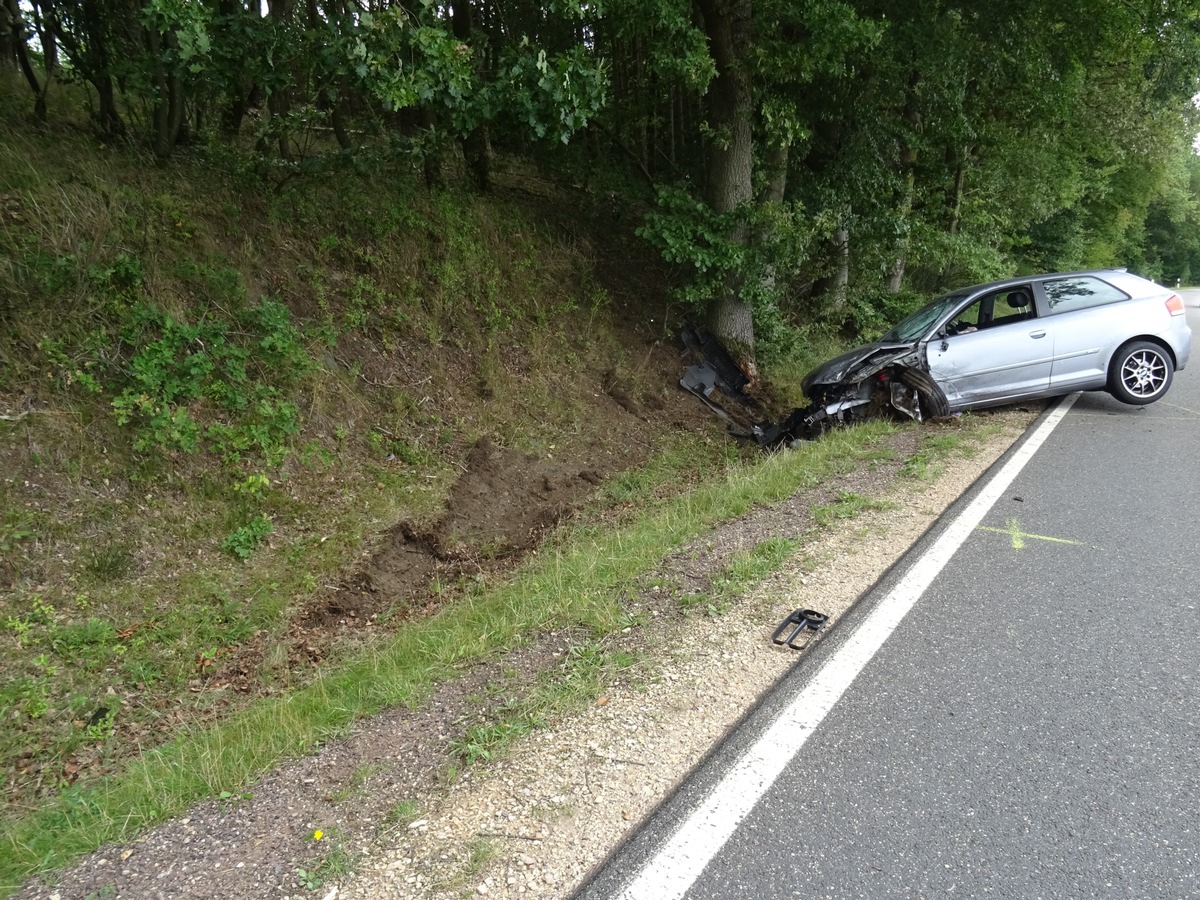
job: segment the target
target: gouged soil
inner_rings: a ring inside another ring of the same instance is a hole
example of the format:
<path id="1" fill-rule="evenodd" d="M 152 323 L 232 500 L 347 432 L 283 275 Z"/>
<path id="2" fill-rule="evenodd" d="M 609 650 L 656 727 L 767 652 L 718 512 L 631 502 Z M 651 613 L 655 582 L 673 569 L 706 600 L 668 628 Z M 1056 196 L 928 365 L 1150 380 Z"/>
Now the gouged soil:
<path id="1" fill-rule="evenodd" d="M 411 522 L 401 522 L 388 531 L 380 549 L 336 590 L 309 607 L 300 621 L 303 627 L 329 626 L 353 620 L 367 621 L 369 617 L 392 607 L 421 608 L 430 601 L 430 584 L 436 579 L 450 584 L 462 576 L 491 571 L 536 547 L 547 530 L 554 527 L 602 484 L 605 477 L 597 468 L 572 466 L 497 447 L 486 435 L 476 443 L 465 460 L 465 470 L 453 487 L 443 516 L 429 529 L 420 530 Z"/>

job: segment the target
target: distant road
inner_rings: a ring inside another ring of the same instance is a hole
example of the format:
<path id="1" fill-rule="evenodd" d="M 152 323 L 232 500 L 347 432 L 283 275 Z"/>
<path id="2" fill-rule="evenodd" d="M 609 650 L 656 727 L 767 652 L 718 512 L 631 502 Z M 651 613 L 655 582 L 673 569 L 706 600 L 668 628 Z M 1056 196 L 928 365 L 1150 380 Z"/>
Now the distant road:
<path id="1" fill-rule="evenodd" d="M 1186 289 L 1178 291 L 1187 306 L 1200 308 L 1200 288 L 1196 289 Z"/>

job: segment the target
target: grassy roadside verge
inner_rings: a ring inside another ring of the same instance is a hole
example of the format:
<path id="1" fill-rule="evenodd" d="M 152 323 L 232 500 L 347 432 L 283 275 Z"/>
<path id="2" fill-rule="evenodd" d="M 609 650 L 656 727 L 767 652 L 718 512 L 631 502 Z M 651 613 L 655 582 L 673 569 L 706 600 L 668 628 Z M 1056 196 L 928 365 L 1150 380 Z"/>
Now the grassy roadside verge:
<path id="1" fill-rule="evenodd" d="M 36 812 L 8 824 L 0 846 L 0 891 L 9 892 L 31 874 L 63 865 L 77 855 L 109 842 L 120 841 L 206 797 L 240 790 L 281 759 L 308 752 L 358 719 L 391 705 L 417 704 L 433 685 L 463 667 L 527 642 L 546 629 L 573 626 L 601 635 L 626 625 L 621 603 L 622 588 L 682 544 L 724 520 L 738 517 L 756 504 L 770 504 L 872 458 L 892 426 L 878 425 L 839 432 L 796 451 L 733 466 L 675 499 L 649 508 L 616 529 L 597 521 L 582 524 L 543 549 L 505 583 L 470 594 L 433 617 L 411 624 L 386 644 L 324 674 L 303 690 L 262 701 L 222 725 L 189 733 L 166 746 L 139 757 L 124 770 L 89 788 L 70 788 Z"/>

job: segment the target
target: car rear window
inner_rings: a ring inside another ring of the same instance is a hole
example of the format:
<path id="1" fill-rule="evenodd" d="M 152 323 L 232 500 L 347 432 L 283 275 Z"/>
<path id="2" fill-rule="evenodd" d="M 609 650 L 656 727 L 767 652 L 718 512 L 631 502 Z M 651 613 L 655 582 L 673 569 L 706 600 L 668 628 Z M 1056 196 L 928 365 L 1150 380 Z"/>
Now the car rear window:
<path id="1" fill-rule="evenodd" d="M 1129 295 L 1110 284 L 1093 276 L 1075 276 L 1066 278 L 1050 280 L 1043 283 L 1051 315 L 1115 303 L 1129 299 Z"/>

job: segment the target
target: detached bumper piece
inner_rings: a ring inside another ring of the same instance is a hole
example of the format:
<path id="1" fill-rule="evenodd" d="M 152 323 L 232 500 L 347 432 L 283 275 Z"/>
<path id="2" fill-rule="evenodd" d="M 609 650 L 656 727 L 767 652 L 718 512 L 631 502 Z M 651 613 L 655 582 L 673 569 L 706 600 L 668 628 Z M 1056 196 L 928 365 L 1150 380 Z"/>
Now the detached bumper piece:
<path id="1" fill-rule="evenodd" d="M 795 409 L 788 418 L 781 423 L 757 425 L 753 430 L 753 436 L 760 446 L 772 449 L 800 441 L 815 440 L 828 427 L 829 411 L 818 405 L 814 404 L 808 407 Z"/>
<path id="2" fill-rule="evenodd" d="M 810 644 L 820 630 L 826 625 L 828 617 L 824 614 L 810 609 L 797 609 L 781 622 L 772 635 L 772 642 L 777 645 L 785 645 L 794 650 L 803 650 Z M 786 638 L 780 637 L 790 629 L 790 633 Z M 803 637 L 805 642 L 798 644 L 796 641 Z"/>

